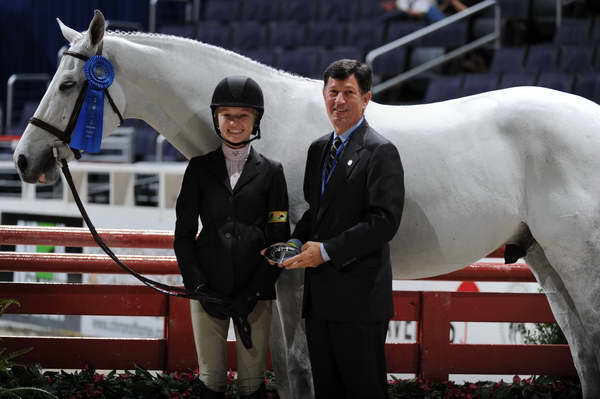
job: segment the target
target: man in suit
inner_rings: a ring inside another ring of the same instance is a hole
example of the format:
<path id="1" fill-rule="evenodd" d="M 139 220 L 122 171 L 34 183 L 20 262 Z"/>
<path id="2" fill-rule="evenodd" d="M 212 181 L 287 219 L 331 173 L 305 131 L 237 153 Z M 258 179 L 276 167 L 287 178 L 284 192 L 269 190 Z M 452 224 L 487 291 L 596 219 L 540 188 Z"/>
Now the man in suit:
<path id="1" fill-rule="evenodd" d="M 304 195 L 309 207 L 298 223 L 292 236 L 304 243 L 300 254 L 283 262 L 281 266 L 288 269 L 305 268 L 303 309 L 316 398 L 386 398 L 387 380 L 384 349 L 388 323 L 394 312 L 392 298 L 392 277 L 388 242 L 393 238 L 400 224 L 404 199 L 403 169 L 396 147 L 370 127 L 364 117 L 364 112 L 371 98 L 371 72 L 367 65 L 355 60 L 340 60 L 333 63 L 325 70 L 323 95 L 328 115 L 335 131 L 316 140 L 309 147 L 304 180 Z"/>

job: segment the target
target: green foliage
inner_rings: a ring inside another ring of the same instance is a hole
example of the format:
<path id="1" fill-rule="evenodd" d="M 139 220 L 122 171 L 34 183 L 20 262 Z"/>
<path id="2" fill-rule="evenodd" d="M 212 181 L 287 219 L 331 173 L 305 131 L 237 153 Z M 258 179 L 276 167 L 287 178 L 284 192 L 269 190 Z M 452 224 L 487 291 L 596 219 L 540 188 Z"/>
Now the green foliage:
<path id="1" fill-rule="evenodd" d="M 515 323 L 515 328 L 523 336 L 524 343 L 529 344 L 567 344 L 566 337 L 557 323 L 536 323 L 533 328 L 529 328 L 523 323 Z"/>
<path id="2" fill-rule="evenodd" d="M 25 367 L 17 365 L 10 370 L 0 373 L 0 386 L 9 389 L 25 384 L 53 393 L 52 398 L 75 399 L 99 398 L 106 399 L 150 399 L 159 398 L 178 399 L 199 397 L 201 385 L 198 378 L 198 370 L 182 372 L 152 374 L 140 367 L 120 373 L 113 371 L 107 374 L 100 374 L 90 367 L 73 373 L 62 372 L 43 372 L 39 365 Z M 389 397 L 397 399 L 465 399 L 510 399 L 514 398 L 551 399 L 580 399 L 582 395 L 578 382 L 552 379 L 548 377 L 532 377 L 525 380 L 515 376 L 512 382 L 481 382 L 458 385 L 452 382 L 430 382 L 419 379 L 400 380 L 394 379 L 389 382 Z M 272 399 L 278 398 L 273 374 L 269 372 L 264 376 L 267 389 L 267 398 Z M 233 371 L 228 376 L 228 390 L 225 396 L 230 399 L 239 397 Z M 22 398 L 42 399 L 47 398 L 42 392 L 32 391 Z"/>
<path id="3" fill-rule="evenodd" d="M 7 348 L 0 348 L 0 371 L 6 370 L 18 364 L 14 362 L 16 358 L 25 354 L 32 350 L 32 348 L 26 348 L 22 349 L 12 352 L 7 352 Z M 20 306 L 19 302 L 13 299 L 0 299 L 0 316 L 5 312 L 7 308 L 13 305 Z"/>

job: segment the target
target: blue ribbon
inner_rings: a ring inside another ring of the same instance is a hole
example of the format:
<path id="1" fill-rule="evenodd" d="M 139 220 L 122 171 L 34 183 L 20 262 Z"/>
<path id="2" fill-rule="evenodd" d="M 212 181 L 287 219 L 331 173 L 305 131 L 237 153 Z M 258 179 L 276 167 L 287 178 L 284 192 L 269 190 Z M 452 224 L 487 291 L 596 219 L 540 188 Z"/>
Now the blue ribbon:
<path id="1" fill-rule="evenodd" d="M 104 104 L 104 90 L 108 88 L 112 83 L 115 76 L 113 67 L 110 61 L 106 58 L 102 56 L 96 55 L 87 60 L 84 66 L 84 74 L 89 84 L 71 140 L 70 147 L 92 153 L 96 153 L 100 151 L 103 128 Z"/>

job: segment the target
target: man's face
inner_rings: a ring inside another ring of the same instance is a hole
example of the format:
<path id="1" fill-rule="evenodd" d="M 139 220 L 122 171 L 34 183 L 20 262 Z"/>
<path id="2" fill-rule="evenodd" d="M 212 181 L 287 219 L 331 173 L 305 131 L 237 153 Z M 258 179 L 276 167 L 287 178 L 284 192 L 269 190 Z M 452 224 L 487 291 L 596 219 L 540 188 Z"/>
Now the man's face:
<path id="1" fill-rule="evenodd" d="M 239 107 L 220 107 L 216 109 L 218 124 L 222 137 L 233 143 L 243 143 L 249 139 L 253 129 L 256 117 L 256 112 L 253 108 Z M 233 148 L 238 147 L 229 143 L 225 142 L 226 145 Z"/>
<path id="2" fill-rule="evenodd" d="M 326 85 L 323 90 L 323 94 L 328 115 L 336 134 L 342 133 L 350 128 L 358 122 L 363 115 L 366 107 L 372 96 L 371 92 L 362 93 L 355 76 L 352 75 L 343 80 L 329 78 Z"/>

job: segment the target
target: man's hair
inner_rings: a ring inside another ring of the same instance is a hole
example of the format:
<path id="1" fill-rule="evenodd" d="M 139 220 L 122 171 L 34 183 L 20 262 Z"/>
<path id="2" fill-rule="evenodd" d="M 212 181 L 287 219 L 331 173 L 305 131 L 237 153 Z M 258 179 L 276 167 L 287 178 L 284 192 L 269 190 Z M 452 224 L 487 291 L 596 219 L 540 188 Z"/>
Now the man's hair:
<path id="1" fill-rule="evenodd" d="M 338 80 L 344 80 L 353 75 L 355 76 L 362 94 L 369 92 L 371 90 L 372 78 L 372 74 L 368 65 L 357 60 L 349 59 L 342 59 L 333 62 L 326 68 L 323 75 L 324 85 L 327 85 L 329 78 L 332 78 Z"/>

